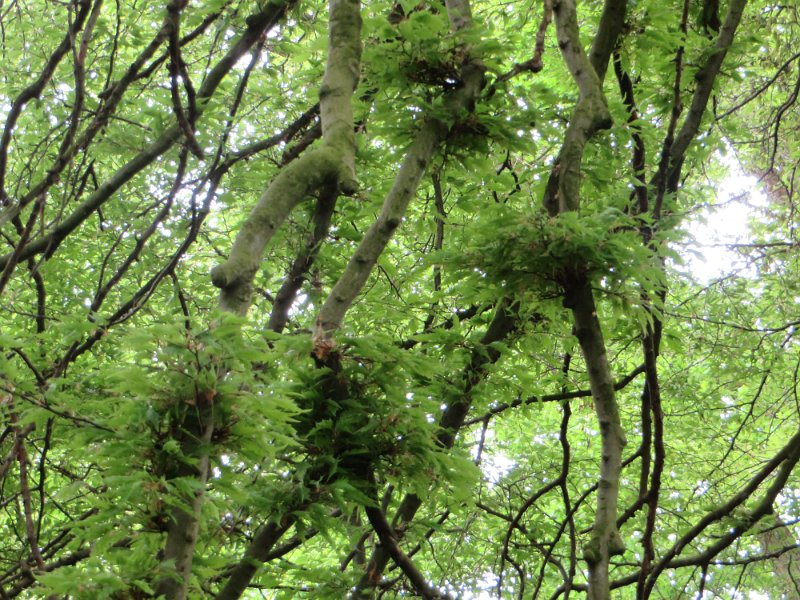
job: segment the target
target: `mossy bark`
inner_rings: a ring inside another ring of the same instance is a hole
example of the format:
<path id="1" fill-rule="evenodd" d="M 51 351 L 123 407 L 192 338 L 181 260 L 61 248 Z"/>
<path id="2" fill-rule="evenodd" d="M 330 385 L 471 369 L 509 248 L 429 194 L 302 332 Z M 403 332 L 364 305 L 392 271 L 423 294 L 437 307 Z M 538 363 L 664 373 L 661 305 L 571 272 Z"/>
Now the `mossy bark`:
<path id="1" fill-rule="evenodd" d="M 336 180 L 342 193 L 348 195 L 355 193 L 358 187 L 355 171 L 356 140 L 354 130 L 351 98 L 360 76 L 361 45 L 360 41 L 361 23 L 359 0 L 331 0 L 330 5 L 330 16 L 328 54 L 325 74 L 319 91 L 321 124 L 324 146 L 330 149 L 338 160 Z"/>
<path id="2" fill-rule="evenodd" d="M 574 0 L 562 0 L 554 6 L 557 30 L 557 39 L 564 61 L 579 89 L 579 97 L 565 134 L 565 139 L 549 180 L 544 200 L 545 208 L 552 217 L 563 212 L 579 210 L 580 202 L 580 186 L 582 161 L 586 144 L 598 131 L 610 128 L 612 121 L 607 105 L 600 78 L 588 58 L 581 43 Z"/>
<path id="3" fill-rule="evenodd" d="M 329 8 L 328 54 L 325 73 L 319 92 L 323 142 L 319 147 L 308 152 L 282 170 L 267 188 L 238 233 L 228 259 L 213 269 L 211 275 L 213 284 L 220 289 L 220 307 L 224 310 L 242 315 L 246 314 L 251 301 L 253 280 L 261 264 L 266 246 L 297 205 L 314 193 L 334 185 L 342 194 L 354 194 L 357 188 L 355 169 L 356 142 L 353 123 L 352 96 L 359 79 L 361 48 L 361 24 L 360 5 L 357 0 L 330 0 Z"/>
<path id="4" fill-rule="evenodd" d="M 424 121 L 405 157 L 391 189 L 384 201 L 380 215 L 367 232 L 321 308 L 317 321 L 315 339 L 326 345 L 331 343 L 329 339 L 333 331 L 340 327 L 347 311 L 362 290 L 379 257 L 400 224 L 433 156 L 450 131 L 450 127 L 440 119 L 430 117 Z M 479 95 L 485 84 L 485 67 L 480 60 L 469 55 L 469 49 L 465 47 L 464 52 L 466 57 L 461 67 L 461 81 L 459 86 L 449 92 L 443 100 L 450 121 L 455 121 L 472 111 Z M 471 11 L 469 3 L 463 0 L 448 0 L 446 6 L 452 30 L 457 34 L 471 25 Z"/>
<path id="5" fill-rule="evenodd" d="M 220 289 L 220 307 L 226 311 L 243 315 L 247 312 L 251 301 L 253 280 L 263 260 L 264 250 L 274 235 L 296 206 L 313 192 L 336 181 L 340 171 L 341 163 L 334 148 L 324 145 L 307 153 L 283 169 L 266 190 L 239 231 L 227 261 L 216 266 L 211 273 L 212 283 Z"/>
<path id="6" fill-rule="evenodd" d="M 392 187 L 385 200 L 378 218 L 370 227 L 325 301 L 320 311 L 317 326 L 320 330 L 320 334 L 326 334 L 340 327 L 346 312 L 360 292 L 367 280 L 378 259 L 401 222 L 434 153 L 447 131 L 439 122 L 428 122 L 421 129 L 406 155 Z"/>

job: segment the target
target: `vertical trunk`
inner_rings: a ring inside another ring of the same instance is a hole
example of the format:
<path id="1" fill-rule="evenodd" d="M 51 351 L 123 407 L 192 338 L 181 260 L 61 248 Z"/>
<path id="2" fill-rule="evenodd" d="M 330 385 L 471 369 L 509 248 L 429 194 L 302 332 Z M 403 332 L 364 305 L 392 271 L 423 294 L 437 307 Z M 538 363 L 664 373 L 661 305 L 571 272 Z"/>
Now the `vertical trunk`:
<path id="1" fill-rule="evenodd" d="M 575 326 L 575 331 L 587 369 L 596 413 L 600 427 L 602 443 L 600 473 L 595 520 L 590 540 L 584 545 L 584 557 L 589 567 L 589 600 L 606 600 L 610 598 L 608 571 L 610 557 L 624 552 L 625 548 L 616 525 L 620 475 L 623 449 L 626 443 L 615 395 L 614 384 L 608 360 L 602 332 L 590 283 L 584 276 L 565 286 L 565 305 L 572 310 Z"/>
<path id="2" fill-rule="evenodd" d="M 622 452 L 626 442 L 621 424 L 610 367 L 590 280 L 585 273 L 563 278 L 564 305 L 572 311 L 575 335 L 578 339 L 587 370 L 602 441 L 601 460 L 595 519 L 590 539 L 584 544 L 584 558 L 589 568 L 589 587 L 588 596 L 590 600 L 609 600 L 610 592 L 608 569 L 611 556 L 623 553 L 625 549 L 616 524 Z M 565 140 L 550 176 L 544 198 L 544 206 L 551 216 L 580 209 L 581 165 L 587 143 L 600 130 L 609 128 L 612 124 L 602 85 L 609 59 L 624 20 L 626 5 L 624 1 L 608 0 L 604 8 L 603 23 L 593 45 L 590 58 L 586 55 L 580 37 L 575 0 L 560 0 L 554 4 L 557 35 L 563 59 L 580 91 L 580 95 L 565 134 Z"/>
<path id="3" fill-rule="evenodd" d="M 190 511 L 183 506 L 174 506 L 170 512 L 170 523 L 164 548 L 163 561 L 173 563 L 176 571 L 175 577 L 171 574 L 164 576 L 158 584 L 156 596 L 162 595 L 167 599 L 182 600 L 186 598 L 195 548 L 199 532 L 199 517 L 203 502 L 209 467 L 209 455 L 207 447 L 211 442 L 211 437 L 214 429 L 213 412 L 209 407 L 198 411 L 196 427 L 186 427 L 182 433 L 180 443 L 185 456 L 199 456 L 196 464 L 181 464 L 167 480 L 190 477 L 195 480 L 197 488 L 188 503 Z M 190 430 L 195 430 L 201 434 L 198 438 L 194 436 Z"/>

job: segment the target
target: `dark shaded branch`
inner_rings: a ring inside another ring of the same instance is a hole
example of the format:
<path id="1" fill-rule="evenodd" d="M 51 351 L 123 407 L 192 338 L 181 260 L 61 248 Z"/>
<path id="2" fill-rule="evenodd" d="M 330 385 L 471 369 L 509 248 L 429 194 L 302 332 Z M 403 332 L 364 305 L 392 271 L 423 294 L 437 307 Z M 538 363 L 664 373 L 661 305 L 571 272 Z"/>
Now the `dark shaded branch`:
<path id="1" fill-rule="evenodd" d="M 465 418 L 472 404 L 472 395 L 475 388 L 485 377 L 487 367 L 500 359 L 500 352 L 490 344 L 506 339 L 517 328 L 516 306 L 509 307 L 506 300 L 502 300 L 498 304 L 494 317 L 477 347 L 473 350 L 470 362 L 465 368 L 462 374 L 463 388 L 448 402 L 439 420 L 440 432 L 437 438 L 443 448 L 452 448 L 458 433 L 463 426 Z M 363 598 L 367 589 L 377 586 L 391 556 L 385 548 L 377 547 L 370 558 L 365 572 L 352 594 L 353 599 Z M 394 529 L 403 528 L 412 521 L 423 502 L 421 498 L 415 494 L 407 494 L 400 503 L 394 518 Z"/>
<path id="2" fill-rule="evenodd" d="M 775 161 L 779 146 L 779 133 L 782 120 L 784 116 L 796 103 L 800 94 L 800 66 L 798 66 L 798 71 L 794 86 L 790 93 L 788 98 L 779 106 L 774 118 L 772 120 L 772 132 L 771 137 L 772 143 L 768 171 L 772 171 L 775 166 Z"/>
<path id="3" fill-rule="evenodd" d="M 664 554 L 655 566 L 648 579 L 649 588 L 646 593 L 651 593 L 657 578 L 664 570 L 703 566 L 714 562 L 721 565 L 730 564 L 735 565 L 756 562 L 767 557 L 765 553 L 739 560 L 729 561 L 713 561 L 718 554 L 729 547 L 762 518 L 770 514 L 776 497 L 782 490 L 800 459 L 800 431 L 749 481 L 745 487 L 727 502 L 706 514 Z M 750 499 L 759 486 L 778 468 L 778 472 L 757 505 L 737 518 L 735 527 L 730 527 L 702 552 L 682 558 L 677 558 L 684 548 L 695 540 L 708 526 L 733 514 L 734 510 Z M 612 581 L 610 585 L 611 589 L 617 589 L 634 584 L 639 580 L 638 571 Z M 586 591 L 587 585 L 577 583 L 573 588 L 580 591 Z M 781 553 L 795 549 L 795 544 L 777 551 Z M 563 593 L 564 585 L 556 589 L 556 595 Z"/>
<path id="4" fill-rule="evenodd" d="M 148 241 L 169 214 L 174 202 L 176 195 L 182 184 L 187 158 L 185 149 L 180 155 L 173 183 L 163 206 L 150 224 L 141 234 L 136 236 L 134 247 L 106 283 L 98 288 L 90 307 L 90 313 L 96 313 L 113 287 L 120 282 L 130 267 L 138 260 Z"/>
<path id="5" fill-rule="evenodd" d="M 418 595 L 425 600 L 437 600 L 449 597 L 439 593 L 429 585 L 423 574 L 419 571 L 410 558 L 404 554 L 399 545 L 392 528 L 380 508 L 376 506 L 365 506 L 364 510 L 383 547 L 392 559 L 400 568 L 412 584 Z"/>
<path id="6" fill-rule="evenodd" d="M 646 384 L 643 393 L 642 409 L 652 414 L 654 456 L 652 473 L 646 498 L 648 509 L 642 541 L 643 552 L 640 578 L 637 584 L 637 598 L 647 598 L 645 582 L 652 562 L 656 558 L 654 538 L 661 486 L 661 481 L 666 459 L 666 452 L 664 442 L 664 418 L 661 402 L 661 393 L 657 365 L 661 332 L 661 322 L 654 317 L 653 326 L 648 328 L 642 342 L 646 371 Z M 649 446 L 643 456 L 643 461 L 649 461 Z"/>
<path id="7" fill-rule="evenodd" d="M 788 442 L 746 485 L 726 502 L 706 514 L 688 531 L 674 542 L 672 547 L 664 553 L 649 575 L 645 589 L 645 598 L 651 592 L 660 573 L 666 568 L 676 568 L 684 566 L 700 564 L 711 559 L 730 545 L 764 516 L 771 513 L 774 500 L 782 489 L 800 458 L 800 432 L 797 432 Z M 746 502 L 762 484 L 778 468 L 778 472 L 759 504 L 738 520 L 737 525 L 730 528 L 700 555 L 681 561 L 674 560 L 682 551 L 689 544 L 705 531 L 710 525 L 732 514 L 735 509 Z"/>
<path id="8" fill-rule="evenodd" d="M 293 514 L 287 514 L 282 517 L 279 523 L 269 523 L 261 527 L 247 549 L 243 557 L 232 570 L 226 583 L 216 595 L 214 600 L 235 600 L 241 597 L 250 582 L 258 569 L 270 556 L 273 548 L 279 539 L 294 525 L 296 518 Z"/>
<path id="9" fill-rule="evenodd" d="M 571 448 L 568 437 L 570 417 L 572 413 L 570 403 L 562 400 L 562 417 L 559 428 L 559 440 L 562 455 L 561 466 L 558 478 L 562 501 L 566 516 L 553 541 L 548 547 L 543 558 L 536 587 L 533 594 L 533 598 L 537 598 L 545 579 L 545 572 L 548 562 L 556 548 L 556 545 L 562 536 L 566 526 L 570 548 L 568 569 L 564 576 L 566 597 L 568 598 L 571 585 L 577 571 L 578 554 L 577 549 L 577 541 L 573 510 L 572 511 L 568 482 L 571 459 Z M 572 358 L 570 353 L 565 353 L 562 368 L 562 374 L 566 379 Z"/>
<path id="10" fill-rule="evenodd" d="M 694 76 L 696 86 L 687 115 L 673 142 L 669 144 L 667 168 L 662 168 L 655 174 L 651 184 L 656 190 L 664 190 L 668 193 L 678 190 L 684 160 L 689 147 L 696 137 L 716 79 L 728 50 L 732 43 L 743 13 L 747 0 L 731 0 L 725 20 L 712 48 L 709 49 L 708 58 Z M 663 193 L 659 192 L 652 212 L 657 219 L 663 202 Z"/>
<path id="11" fill-rule="evenodd" d="M 321 191 L 312 216 L 313 229 L 292 264 L 275 298 L 266 329 L 277 332 L 281 332 L 288 322 L 290 309 L 314 262 L 321 246 L 328 232 L 338 196 L 338 190 L 332 186 Z"/>
<path id="12" fill-rule="evenodd" d="M 72 142 L 77 127 L 79 112 L 74 110 L 83 104 L 82 88 L 76 89 L 76 101 L 73 107 L 73 117 L 70 123 L 70 134 L 63 139 L 57 158 L 45 177 L 31 187 L 18 201 L 17 205 L 9 209 L 10 214 L 15 215 L 31 202 L 45 194 L 58 180 L 58 175 L 69 162 L 82 150 L 86 149 L 95 137 L 106 125 L 116 110 L 124 94 L 139 74 L 140 69 L 162 44 L 166 38 L 168 26 L 165 22 L 151 41 L 134 60 L 120 79 L 99 94 L 102 104 L 94 113 L 92 120 L 74 143 Z M 76 73 L 76 80 L 83 80 L 82 65 L 81 70 Z M 102 3 L 98 2 L 94 8 L 98 11 Z M 0 215 L 1 223 L 5 215 Z"/>
<path id="13" fill-rule="evenodd" d="M 456 311 L 448 318 L 439 324 L 435 324 L 431 321 L 429 326 L 427 325 L 430 318 L 430 314 L 426 321 L 423 330 L 410 338 L 399 343 L 399 346 L 404 349 L 411 349 L 418 345 L 420 342 L 415 336 L 427 334 L 437 330 L 448 330 L 452 329 L 456 322 L 463 322 L 481 314 L 487 309 L 485 307 L 474 305 L 465 309 L 461 309 Z"/>
<path id="14" fill-rule="evenodd" d="M 620 52 L 614 51 L 614 70 L 622 98 L 628 112 L 628 124 L 630 129 L 633 146 L 631 160 L 631 168 L 635 179 L 633 195 L 636 200 L 636 211 L 640 214 L 646 214 L 648 210 L 648 191 L 645 183 L 646 153 L 645 146 L 638 123 L 639 117 L 634 94 L 634 84 L 627 72 L 623 70 Z"/>
<path id="15" fill-rule="evenodd" d="M 198 159 L 204 159 L 204 154 L 195 137 L 195 123 L 197 115 L 196 93 L 181 53 L 180 36 L 180 19 L 182 10 L 187 5 L 187 0 L 174 0 L 167 6 L 167 16 L 165 22 L 168 28 L 168 49 L 170 60 L 168 64 L 170 79 L 170 94 L 174 114 L 188 148 Z M 188 105 L 187 110 L 183 109 L 178 83 L 182 81 Z"/>
<path id="16" fill-rule="evenodd" d="M 577 390 L 570 392 L 563 392 L 539 396 L 530 396 L 524 399 L 520 398 L 510 403 L 503 403 L 494 407 L 481 416 L 469 419 L 464 422 L 464 426 L 470 426 L 481 422 L 486 419 L 516 407 L 543 402 L 547 402 L 564 401 L 579 398 L 591 397 L 591 390 Z M 618 381 L 614 383 L 615 392 L 623 389 L 640 375 L 645 372 L 645 365 L 640 365 L 630 373 Z"/>
<path id="17" fill-rule="evenodd" d="M 553 6 L 553 0 L 543 0 L 543 14 L 537 31 L 533 57 L 522 63 L 515 64 L 511 70 L 499 76 L 490 88 L 490 93 L 494 90 L 497 84 L 503 82 L 507 81 L 524 72 L 539 73 L 543 68 L 543 56 L 545 49 L 545 38 L 547 30 L 552 20 Z"/>
<path id="18" fill-rule="evenodd" d="M 15 268 L 23 256 L 27 244 L 36 223 L 37 219 L 43 216 L 45 198 L 42 195 L 37 201 L 32 210 L 24 227 L 20 227 L 20 224 L 15 220 L 15 224 L 19 232 L 19 237 L 13 250 L 3 268 L 0 274 L 0 296 L 10 280 Z"/>
<path id="19" fill-rule="evenodd" d="M 31 492 L 28 475 L 29 460 L 25 442 L 28 430 L 19 427 L 17 413 L 13 409 L 9 414 L 9 421 L 15 432 L 15 439 L 16 459 L 18 464 L 19 474 L 20 495 L 22 502 L 25 532 L 30 550 L 30 556 L 38 569 L 44 568 L 44 564 L 39 545 L 39 540 L 34 521 Z"/>
<path id="20" fill-rule="evenodd" d="M 225 164 L 233 164 L 241 160 L 250 158 L 256 154 L 291 140 L 319 117 L 319 103 L 317 103 L 302 114 L 293 122 L 282 131 L 275 135 L 248 145 L 230 154 L 225 160 Z M 288 164 L 292 160 L 282 160 L 281 166 Z M 319 133 L 321 136 L 321 128 Z"/>
<path id="21" fill-rule="evenodd" d="M 62 59 L 68 53 L 77 34 L 80 30 L 89 14 L 91 5 L 90 0 L 81 0 L 77 3 L 79 10 L 75 19 L 71 24 L 59 45 L 49 57 L 37 79 L 23 90 L 13 101 L 7 115 L 0 142 L 0 207 L 6 206 L 9 202 L 5 187 L 7 171 L 8 149 L 18 119 L 26 104 L 32 100 L 39 97 Z"/>
<path id="22" fill-rule="evenodd" d="M 778 68 L 774 75 L 746 98 L 733 106 L 720 115 L 715 116 L 715 121 L 722 120 L 751 102 L 756 99 L 773 85 L 784 71 L 796 60 L 800 57 L 800 52 L 793 55 Z"/>
<path id="23" fill-rule="evenodd" d="M 77 564 L 91 556 L 91 550 L 88 548 L 82 548 L 50 563 L 45 564 L 41 571 L 48 572 L 54 571 L 63 567 L 72 566 Z M 18 582 L 11 588 L 7 590 L 5 594 L 7 598 L 14 598 L 18 596 L 35 584 L 36 580 L 33 572 L 29 570 L 25 570 L 21 575 Z"/>
<path id="24" fill-rule="evenodd" d="M 660 217 L 665 194 L 667 190 L 667 176 L 670 165 L 670 155 L 674 142 L 676 128 L 683 109 L 682 92 L 682 84 L 684 69 L 685 46 L 683 41 L 687 34 L 689 10 L 690 4 L 689 0 L 684 0 L 679 26 L 683 35 L 681 44 L 677 49 L 675 57 L 675 72 L 672 93 L 672 105 L 666 133 L 662 145 L 658 168 L 651 181 L 651 185 L 655 195 L 652 210 L 653 217 L 657 221 Z"/>
<path id="25" fill-rule="evenodd" d="M 280 160 L 280 166 L 285 166 L 297 158 L 309 147 L 322 136 L 322 128 L 320 122 L 316 122 L 313 126 L 307 129 L 302 137 L 293 145 L 285 149 Z"/>

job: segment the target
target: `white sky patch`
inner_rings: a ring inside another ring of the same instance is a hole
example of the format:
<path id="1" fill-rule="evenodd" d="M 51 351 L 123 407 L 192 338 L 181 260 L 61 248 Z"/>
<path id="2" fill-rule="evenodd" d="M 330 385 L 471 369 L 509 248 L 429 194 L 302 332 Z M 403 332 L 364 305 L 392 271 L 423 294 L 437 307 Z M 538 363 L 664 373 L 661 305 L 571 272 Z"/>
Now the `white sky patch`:
<path id="1" fill-rule="evenodd" d="M 300 291 L 297 295 L 289 310 L 289 317 L 294 318 L 301 314 L 310 304 L 310 299 L 308 295 Z"/>
<path id="2" fill-rule="evenodd" d="M 497 483 L 516 466 L 516 462 L 502 453 L 495 452 L 489 453 L 484 452 L 480 466 L 488 485 L 490 488 Z"/>
<path id="3" fill-rule="evenodd" d="M 746 263 L 738 253 L 728 246 L 732 244 L 748 243 L 750 233 L 749 221 L 755 218 L 759 209 L 767 206 L 767 198 L 759 188 L 757 178 L 743 173 L 735 164 L 729 163 L 729 174 L 720 184 L 715 202 L 696 213 L 686 228 L 695 241 L 687 246 L 687 252 L 684 256 L 686 267 L 697 280 L 705 282 L 724 276 L 734 271 L 746 274 L 748 270 Z"/>
<path id="4" fill-rule="evenodd" d="M 485 435 L 483 452 L 481 454 L 479 467 L 489 488 L 493 487 L 496 484 L 516 466 L 516 462 L 502 451 L 495 450 L 491 448 L 491 442 L 494 436 L 493 431 L 488 429 Z M 472 453 L 473 459 L 477 459 L 478 442 L 481 435 L 480 431 L 476 431 L 476 443 L 472 449 Z"/>

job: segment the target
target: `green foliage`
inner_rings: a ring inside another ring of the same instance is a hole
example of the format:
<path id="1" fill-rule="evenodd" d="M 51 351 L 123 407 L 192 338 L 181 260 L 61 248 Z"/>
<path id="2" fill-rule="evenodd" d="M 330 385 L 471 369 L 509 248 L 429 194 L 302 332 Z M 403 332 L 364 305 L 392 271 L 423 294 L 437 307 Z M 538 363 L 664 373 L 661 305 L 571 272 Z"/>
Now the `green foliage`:
<path id="1" fill-rule="evenodd" d="M 278 528 L 242 597 L 342 599 L 358 587 L 368 597 L 405 598 L 420 593 L 392 562 L 377 568 L 384 551 L 363 509 L 381 508 L 401 548 L 432 587 L 458 598 L 540 598 L 583 593 L 588 580 L 581 546 L 595 528 L 603 434 L 591 394 L 594 374 L 579 345 L 564 289 L 588 281 L 625 435 L 617 514 L 627 551 L 609 562 L 615 597 L 632 599 L 649 544 L 656 576 L 650 598 L 789 596 L 800 514 L 800 483 L 789 442 L 798 430 L 797 139 L 797 8 L 751 1 L 699 113 L 700 71 L 718 38 L 708 19 L 716 3 L 681 3 L 631 1 L 602 86 L 614 126 L 591 136 L 582 152 L 579 210 L 551 217 L 541 208 L 580 96 L 551 23 L 542 40 L 541 68 L 532 68 L 543 3 L 473 1 L 471 25 L 453 34 L 445 2 L 362 2 L 362 75 L 352 99 L 360 191 L 337 199 L 327 227 L 320 208 L 329 190 L 313 188 L 283 223 L 260 223 L 275 230 L 252 282 L 252 301 L 246 318 L 223 313 L 209 271 L 224 259 L 265 188 L 295 157 L 321 146 L 317 104 L 329 41 L 326 3 L 281 1 L 180 3 L 101 2 L 32 2 L 3 4 L 0 73 L 0 460 L 0 597 L 150 598 L 179 571 L 166 546 L 174 514 L 197 514 L 197 541 L 191 543 L 187 598 L 212 598 L 251 557 L 258 534 Z M 346 268 L 365 264 L 358 249 L 381 218 L 390 191 L 409 188 L 414 198 L 379 256 L 338 331 L 325 331 L 319 311 Z M 409 148 L 434 123 L 440 132 L 420 182 L 397 176 Z M 599 33 L 603 2 L 578 6 L 579 32 L 587 52 Z M 735 229 L 733 208 L 747 205 L 746 227 L 711 250 L 697 246 L 717 230 Z M 485 84 L 474 99 L 451 111 L 470 67 L 479 69 Z M 644 373 L 644 341 L 655 345 L 660 406 Z M 161 24 L 178 15 L 179 57 Z M 729 200 L 724 181 L 739 171 L 754 178 L 739 180 Z M 649 501 L 655 502 L 655 529 L 648 531 Z M 313 175 L 295 166 L 300 188 Z"/>
<path id="2" fill-rule="evenodd" d="M 644 286 L 650 291 L 665 282 L 651 252 L 642 244 L 636 221 L 611 206 L 595 216 L 566 213 L 550 219 L 538 211 L 529 216 L 516 214 L 505 205 L 498 205 L 486 211 L 485 218 L 480 224 L 473 222 L 468 232 L 472 243 L 469 252 L 464 254 L 464 267 L 479 270 L 492 280 L 506 281 L 511 288 L 526 288 L 541 289 L 578 274 L 587 274 L 595 279 L 606 278 L 618 285 L 625 283 Z M 458 257 L 444 254 L 443 262 L 458 264 Z"/>

